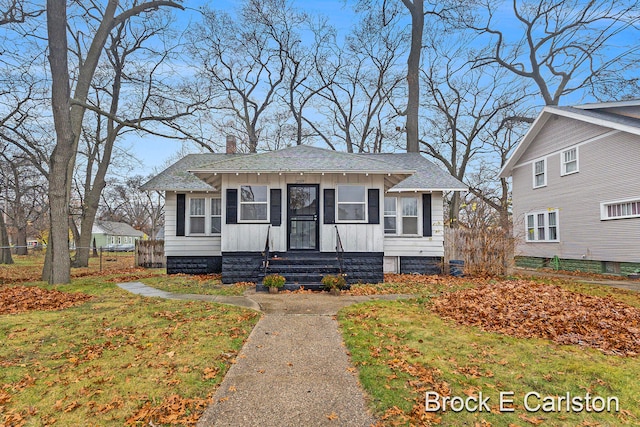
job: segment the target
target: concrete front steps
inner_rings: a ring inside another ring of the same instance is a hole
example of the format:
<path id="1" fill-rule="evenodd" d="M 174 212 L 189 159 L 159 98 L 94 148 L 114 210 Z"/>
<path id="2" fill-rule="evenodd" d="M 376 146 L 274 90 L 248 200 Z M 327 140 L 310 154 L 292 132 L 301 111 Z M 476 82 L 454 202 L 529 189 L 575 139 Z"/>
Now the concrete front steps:
<path id="1" fill-rule="evenodd" d="M 322 290 L 323 286 L 321 280 L 325 275 L 334 274 L 340 274 L 340 265 L 336 253 L 324 253 L 312 251 L 301 251 L 291 252 L 283 253 L 274 253 L 269 257 L 266 272 L 261 278 L 269 274 L 279 274 L 286 278 L 285 290 L 297 290 L 301 288 L 312 290 Z M 256 291 L 267 291 L 268 289 L 260 282 L 256 287 Z"/>

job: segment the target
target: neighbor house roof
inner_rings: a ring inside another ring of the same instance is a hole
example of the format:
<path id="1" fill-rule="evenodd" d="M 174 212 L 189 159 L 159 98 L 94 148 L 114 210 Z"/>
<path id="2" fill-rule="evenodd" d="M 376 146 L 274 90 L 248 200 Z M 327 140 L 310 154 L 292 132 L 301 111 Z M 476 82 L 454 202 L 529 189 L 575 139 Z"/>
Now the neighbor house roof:
<path id="1" fill-rule="evenodd" d="M 572 107 L 545 106 L 531 126 L 501 170 L 499 176 L 503 178 L 510 176 L 514 167 L 515 167 L 521 157 L 551 117 L 556 116 L 569 118 L 596 125 L 637 135 L 640 135 L 640 119 L 627 114 L 629 112 L 621 113 L 617 113 L 618 109 L 625 108 L 635 108 L 640 107 L 640 101 L 628 101 L 624 102 L 616 102 L 608 103 L 588 104 Z"/>
<path id="2" fill-rule="evenodd" d="M 114 236 L 125 236 L 142 237 L 144 233 L 140 231 L 135 229 L 128 224 L 120 222 L 116 222 L 108 221 L 97 220 L 94 225 L 92 230 L 92 234 L 106 234 Z"/>
<path id="3" fill-rule="evenodd" d="M 218 174 L 233 173 L 347 173 L 378 174 L 385 175 L 390 191 L 467 190 L 466 186 L 418 153 L 358 154 L 341 152 L 305 145 L 299 145 L 280 150 L 254 154 L 235 155 L 217 154 L 196 154 L 187 156 L 162 172 L 141 187 L 147 190 L 186 191 L 212 191 L 218 183 L 210 177 Z"/>

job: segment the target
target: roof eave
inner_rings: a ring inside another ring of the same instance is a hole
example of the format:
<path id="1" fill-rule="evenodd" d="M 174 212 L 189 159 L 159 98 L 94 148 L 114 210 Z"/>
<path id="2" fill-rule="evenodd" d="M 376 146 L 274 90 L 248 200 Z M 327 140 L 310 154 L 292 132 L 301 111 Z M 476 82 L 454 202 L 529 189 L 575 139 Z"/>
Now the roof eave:
<path id="1" fill-rule="evenodd" d="M 397 189 L 393 188 L 387 190 L 387 193 L 393 193 L 416 192 L 434 192 L 457 191 L 469 191 L 469 187 L 440 187 L 436 188 L 401 188 Z"/>
<path id="2" fill-rule="evenodd" d="M 261 173 L 268 174 L 272 173 L 277 174 L 289 173 L 298 174 L 348 174 L 383 175 L 413 175 L 418 172 L 415 170 L 400 170 L 382 171 L 360 170 L 325 170 L 293 169 L 283 170 L 285 169 L 275 170 L 224 170 L 202 169 L 197 169 L 195 170 L 188 170 L 188 172 L 198 176 L 198 174 L 237 174 L 246 173 L 250 174 Z"/>

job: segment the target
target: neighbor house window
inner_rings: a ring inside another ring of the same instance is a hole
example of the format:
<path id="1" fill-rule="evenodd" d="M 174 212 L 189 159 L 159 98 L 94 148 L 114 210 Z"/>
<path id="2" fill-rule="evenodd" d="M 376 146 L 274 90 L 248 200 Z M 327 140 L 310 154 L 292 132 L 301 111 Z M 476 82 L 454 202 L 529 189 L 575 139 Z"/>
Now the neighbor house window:
<path id="1" fill-rule="evenodd" d="M 384 234 L 397 234 L 397 197 L 385 197 L 384 202 Z"/>
<path id="2" fill-rule="evenodd" d="M 576 146 L 572 148 L 561 152 L 561 158 L 562 164 L 561 175 L 566 175 L 578 172 L 578 150 Z"/>
<path id="3" fill-rule="evenodd" d="M 213 234 L 221 234 L 222 210 L 221 203 L 221 199 L 217 198 L 211 198 L 211 228 L 210 232 Z"/>
<path id="4" fill-rule="evenodd" d="M 549 211 L 529 213 L 526 216 L 526 240 L 530 242 L 559 242 L 559 233 L 558 210 L 547 210 Z"/>
<path id="5" fill-rule="evenodd" d="M 640 199 L 632 199 L 628 200 L 618 201 L 613 202 L 601 203 L 601 220 L 635 218 L 640 217 Z"/>
<path id="6" fill-rule="evenodd" d="M 402 198 L 402 234 L 407 235 L 414 235 L 418 234 L 418 198 Z"/>
<path id="7" fill-rule="evenodd" d="M 190 198 L 189 221 L 189 234 L 205 234 L 205 198 Z"/>
<path id="8" fill-rule="evenodd" d="M 268 210 L 268 191 L 267 186 L 253 185 L 241 185 L 240 210 L 240 220 L 245 221 L 266 221 L 268 218 L 267 214 Z"/>
<path id="9" fill-rule="evenodd" d="M 338 201 L 337 205 L 338 209 L 338 221 L 365 221 L 366 203 L 366 192 L 364 186 L 340 185 L 338 187 Z"/>
<path id="10" fill-rule="evenodd" d="M 542 187 L 546 185 L 546 159 L 541 159 L 533 163 L 533 187 L 536 188 Z"/>

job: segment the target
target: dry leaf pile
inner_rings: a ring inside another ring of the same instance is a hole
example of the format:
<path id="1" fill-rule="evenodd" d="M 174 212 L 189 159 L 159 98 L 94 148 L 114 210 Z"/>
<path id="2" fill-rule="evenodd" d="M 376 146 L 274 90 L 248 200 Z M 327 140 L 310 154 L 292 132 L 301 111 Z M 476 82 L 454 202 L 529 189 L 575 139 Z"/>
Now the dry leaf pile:
<path id="1" fill-rule="evenodd" d="M 0 288 L 0 314 L 12 314 L 35 310 L 56 310 L 68 308 L 82 303 L 92 298 L 91 296 L 81 293 L 68 293 L 55 290 L 47 290 L 36 287 L 15 286 L 13 287 L 4 287 Z"/>
<path id="2" fill-rule="evenodd" d="M 479 326 L 485 330 L 497 332 L 517 337 L 549 339 L 559 344 L 572 344 L 596 348 L 607 354 L 627 356 L 636 356 L 640 351 L 640 309 L 633 307 L 609 297 L 598 297 L 572 292 L 555 285 L 549 285 L 523 280 L 516 280 L 483 285 L 476 288 L 462 290 L 440 296 L 434 300 L 433 309 L 440 315 L 466 325 Z"/>

